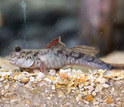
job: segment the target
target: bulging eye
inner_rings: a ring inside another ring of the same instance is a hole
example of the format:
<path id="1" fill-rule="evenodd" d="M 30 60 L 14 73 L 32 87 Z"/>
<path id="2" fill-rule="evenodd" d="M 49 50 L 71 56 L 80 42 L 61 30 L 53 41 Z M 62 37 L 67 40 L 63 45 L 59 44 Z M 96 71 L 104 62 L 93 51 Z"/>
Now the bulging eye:
<path id="1" fill-rule="evenodd" d="M 15 46 L 15 52 L 20 52 L 21 50 L 20 46 Z"/>

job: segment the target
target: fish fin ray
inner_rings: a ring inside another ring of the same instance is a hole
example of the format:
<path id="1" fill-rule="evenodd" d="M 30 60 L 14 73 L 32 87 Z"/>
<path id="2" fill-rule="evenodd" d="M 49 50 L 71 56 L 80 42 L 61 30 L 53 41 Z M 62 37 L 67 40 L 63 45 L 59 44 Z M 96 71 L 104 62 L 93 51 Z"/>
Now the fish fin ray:
<path id="1" fill-rule="evenodd" d="M 66 47 L 64 43 L 61 42 L 61 37 L 59 37 L 55 39 L 49 43 L 46 47 L 46 48 L 50 48 L 50 49 L 54 48 L 65 49 L 65 47 Z"/>
<path id="2" fill-rule="evenodd" d="M 77 46 L 70 48 L 71 50 L 83 53 L 88 54 L 93 56 L 97 54 L 99 51 L 99 50 L 94 47 L 82 45 L 83 46 Z"/>

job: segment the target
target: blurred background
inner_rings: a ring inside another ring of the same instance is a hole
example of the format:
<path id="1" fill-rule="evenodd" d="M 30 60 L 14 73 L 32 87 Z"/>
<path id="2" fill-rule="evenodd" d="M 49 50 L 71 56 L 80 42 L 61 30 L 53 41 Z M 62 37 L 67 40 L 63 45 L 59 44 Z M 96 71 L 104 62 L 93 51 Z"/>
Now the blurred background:
<path id="1" fill-rule="evenodd" d="M 69 48 L 79 45 L 86 45 L 93 46 L 99 49 L 100 50 L 100 54 L 98 55 L 102 56 L 116 50 L 124 50 L 124 1 L 122 0 L 0 0 L 0 56 L 4 56 L 9 55 L 10 52 L 13 51 L 13 47 L 16 45 L 20 45 L 22 48 L 26 48 L 30 49 L 32 48 L 36 49 L 40 48 L 44 48 L 50 41 L 59 36 L 61 36 L 62 40 L 67 46 Z"/>

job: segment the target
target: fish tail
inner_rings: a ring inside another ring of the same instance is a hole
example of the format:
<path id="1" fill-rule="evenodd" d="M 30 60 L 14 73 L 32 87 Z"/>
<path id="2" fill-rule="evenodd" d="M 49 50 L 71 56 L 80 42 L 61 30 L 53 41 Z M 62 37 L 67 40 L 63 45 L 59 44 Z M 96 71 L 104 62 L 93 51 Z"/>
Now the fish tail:
<path id="1" fill-rule="evenodd" d="M 124 64 L 109 64 L 113 67 L 110 69 L 114 70 L 112 69 L 121 69 L 119 70 L 124 69 Z"/>

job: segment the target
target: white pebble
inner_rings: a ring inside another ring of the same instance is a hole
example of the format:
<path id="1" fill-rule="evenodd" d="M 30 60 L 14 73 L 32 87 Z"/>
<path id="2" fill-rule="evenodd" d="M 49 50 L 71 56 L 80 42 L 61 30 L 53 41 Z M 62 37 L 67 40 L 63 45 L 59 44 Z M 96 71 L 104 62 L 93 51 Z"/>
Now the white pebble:
<path id="1" fill-rule="evenodd" d="M 48 82 L 52 82 L 50 79 L 46 78 L 43 79 Z"/>
<path id="2" fill-rule="evenodd" d="M 30 77 L 30 81 L 34 81 L 34 77 Z"/>
<path id="3" fill-rule="evenodd" d="M 54 76 L 56 72 L 56 70 L 50 69 L 49 75 Z"/>
<path id="4" fill-rule="evenodd" d="M 55 85 L 52 85 L 52 90 L 55 90 Z"/>
<path id="5" fill-rule="evenodd" d="M 92 93 L 93 96 L 96 96 L 96 92 L 94 90 Z"/>
<path id="6" fill-rule="evenodd" d="M 95 92 L 98 92 L 102 90 L 103 88 L 104 87 L 100 84 L 96 86 Z"/>
<path id="7" fill-rule="evenodd" d="M 37 81 L 41 81 L 41 80 L 45 75 L 43 73 L 39 72 L 36 78 Z"/>
<path id="8" fill-rule="evenodd" d="M 103 87 L 108 88 L 110 86 L 107 84 L 102 84 Z"/>

